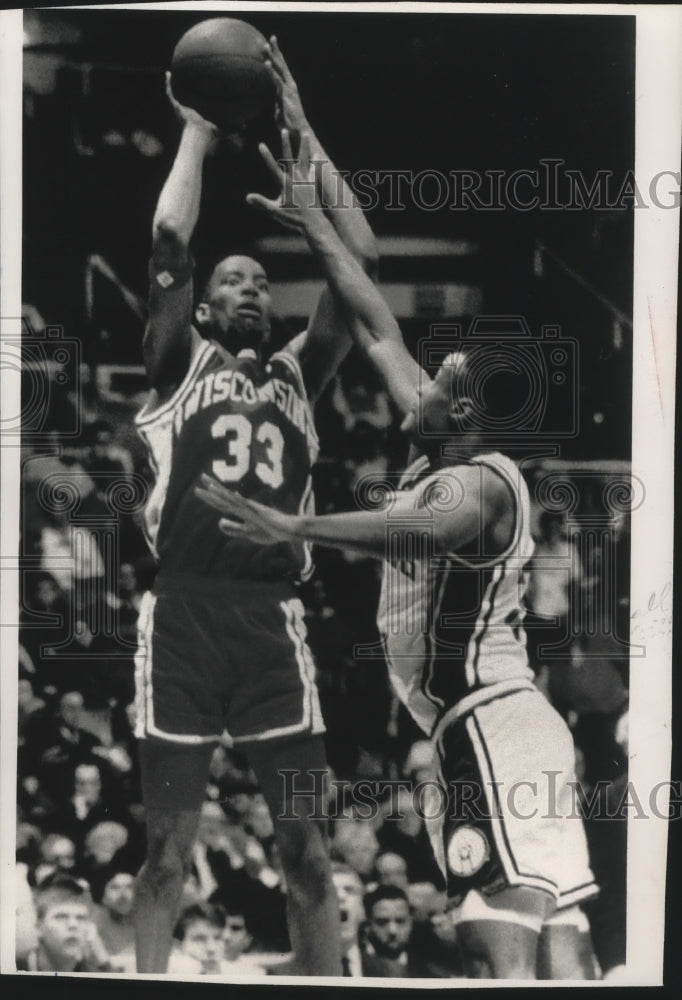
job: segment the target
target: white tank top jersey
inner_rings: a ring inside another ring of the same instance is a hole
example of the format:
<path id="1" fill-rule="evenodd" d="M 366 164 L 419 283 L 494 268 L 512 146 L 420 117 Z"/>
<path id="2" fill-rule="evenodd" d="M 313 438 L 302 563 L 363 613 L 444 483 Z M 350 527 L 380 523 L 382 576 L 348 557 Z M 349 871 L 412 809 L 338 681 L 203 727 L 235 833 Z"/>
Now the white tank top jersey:
<path id="1" fill-rule="evenodd" d="M 378 614 L 378 625 L 393 687 L 419 726 L 430 736 L 439 719 L 465 698 L 477 702 L 476 692 L 489 697 L 493 685 L 519 681 L 525 686 L 535 677 L 527 659 L 523 598 L 527 583 L 527 565 L 535 547 L 530 532 L 530 501 L 527 487 L 516 464 L 499 453 L 476 456 L 467 463 L 491 469 L 508 484 L 515 508 L 513 536 L 507 550 L 498 555 L 486 553 L 483 530 L 456 554 L 435 552 L 423 507 L 450 510 L 455 519 L 460 496 L 454 467 L 433 471 L 424 456 L 411 465 L 400 478 L 399 491 L 411 490 L 420 483 L 416 494 L 414 532 L 406 532 L 404 516 L 402 531 L 390 539 L 390 514 L 387 523 L 391 560 L 385 562 Z M 452 476 L 452 491 L 446 484 Z"/>

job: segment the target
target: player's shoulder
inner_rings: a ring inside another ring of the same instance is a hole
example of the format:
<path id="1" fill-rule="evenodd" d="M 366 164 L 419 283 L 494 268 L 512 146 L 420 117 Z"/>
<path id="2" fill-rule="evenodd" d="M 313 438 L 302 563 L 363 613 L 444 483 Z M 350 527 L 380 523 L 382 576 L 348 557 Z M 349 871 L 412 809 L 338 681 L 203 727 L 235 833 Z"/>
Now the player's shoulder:
<path id="1" fill-rule="evenodd" d="M 295 337 L 282 347 L 273 352 L 269 357 L 266 364 L 266 370 L 269 374 L 280 377 L 284 377 L 287 381 L 292 381 L 305 393 L 305 384 L 300 363 L 299 352 L 297 345 L 300 337 Z"/>
<path id="2" fill-rule="evenodd" d="M 414 464 L 413 482 L 419 494 L 419 505 L 434 506 L 442 510 L 454 510 L 469 502 L 479 503 L 483 501 L 498 507 L 508 506 L 512 493 L 516 499 L 526 488 L 519 469 L 513 461 L 498 453 L 477 456 L 433 469 L 418 463 Z"/>
<path id="3" fill-rule="evenodd" d="M 152 387 L 145 403 L 135 419 L 137 426 L 149 423 L 164 415 L 170 415 L 185 399 L 197 382 L 219 359 L 216 342 L 202 338 L 193 327 L 193 337 L 189 363 L 180 377 L 164 386 Z"/>
<path id="4" fill-rule="evenodd" d="M 529 493 L 526 481 L 519 465 L 510 457 L 499 452 L 491 452 L 475 456 L 473 460 L 483 472 L 490 489 L 493 493 L 497 493 L 501 496 L 508 495 L 510 490 L 516 499 L 520 498 L 525 499 Z"/>

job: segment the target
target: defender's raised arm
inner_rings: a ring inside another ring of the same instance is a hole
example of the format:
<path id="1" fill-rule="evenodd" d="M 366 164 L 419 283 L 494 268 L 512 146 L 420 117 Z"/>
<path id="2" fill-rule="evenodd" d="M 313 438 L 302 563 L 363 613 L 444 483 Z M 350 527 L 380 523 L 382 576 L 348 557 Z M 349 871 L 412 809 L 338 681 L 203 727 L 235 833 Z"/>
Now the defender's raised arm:
<path id="1" fill-rule="evenodd" d="M 311 248 L 320 261 L 329 285 L 342 306 L 346 323 L 355 341 L 376 368 L 396 406 L 405 415 L 415 407 L 417 390 L 428 378 L 406 349 L 400 330 L 385 300 L 363 268 L 346 246 L 335 228 L 327 218 L 316 192 L 316 168 L 312 156 L 312 141 L 307 133 L 302 134 L 298 160 L 293 159 L 289 134 L 285 129 L 282 134 L 286 171 L 281 168 L 265 145 L 260 146 L 262 156 L 282 186 L 282 196 L 274 202 L 259 195 L 248 195 L 249 202 L 259 204 L 276 216 L 286 213 L 288 219 L 302 229 Z"/>
<path id="2" fill-rule="evenodd" d="M 276 37 L 272 36 L 265 50 L 266 62 L 278 95 L 277 122 L 290 134 L 297 136 L 307 135 L 311 158 L 316 164 L 315 185 L 317 195 L 342 243 L 364 272 L 374 276 L 378 266 L 378 254 L 375 237 L 359 204 L 311 128 L 303 107 L 296 82 L 279 48 Z M 306 330 L 291 341 L 287 349 L 299 360 L 309 399 L 315 402 L 349 350 L 351 342 L 345 307 L 329 284 L 321 294 Z M 249 203 L 264 209 L 286 227 L 302 231 L 301 222 L 291 215 L 281 198 L 268 199 L 258 193 L 247 197 Z"/>

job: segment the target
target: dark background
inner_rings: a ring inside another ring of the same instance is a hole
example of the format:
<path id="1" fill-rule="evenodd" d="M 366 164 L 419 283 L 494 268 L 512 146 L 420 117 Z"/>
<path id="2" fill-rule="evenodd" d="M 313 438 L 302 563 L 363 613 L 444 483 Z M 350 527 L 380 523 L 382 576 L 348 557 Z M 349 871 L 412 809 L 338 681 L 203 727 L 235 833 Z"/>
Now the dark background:
<path id="1" fill-rule="evenodd" d="M 634 165 L 634 17 L 509 15 L 248 13 L 243 17 L 267 35 L 276 33 L 297 81 L 309 119 L 335 163 L 347 170 L 534 170 L 542 158 L 564 159 L 566 168 L 583 172 L 589 184 L 598 170 L 613 170 L 613 193 Z M 181 11 L 26 11 L 27 93 L 24 139 L 24 299 L 36 305 L 46 319 L 83 338 L 85 359 L 140 364 L 140 324 L 114 301 L 109 305 L 107 337 L 88 327 L 84 310 L 83 269 L 87 254 L 102 253 L 124 283 L 144 297 L 153 210 L 177 145 L 178 128 L 164 95 L 163 75 L 180 34 L 207 15 Z M 533 252 L 539 239 L 627 315 L 631 315 L 633 211 L 628 207 L 571 211 L 426 211 L 409 203 L 405 211 L 391 212 L 379 205 L 368 217 L 378 235 L 442 236 L 471 239 L 481 250 L 475 258 L 452 259 L 453 276 L 481 285 L 485 313 L 524 314 L 531 326 L 554 322 L 581 343 L 581 442 L 573 446 L 575 457 L 630 457 L 631 328 L 625 327 L 621 346 L 614 344 L 613 316 L 556 267 L 540 282 L 533 272 Z M 275 232 L 274 225 L 243 204 L 247 190 L 267 190 L 268 180 L 253 146 L 236 161 L 219 154 L 206 170 L 204 206 L 196 240 L 200 268 L 233 245 L 248 247 L 253 237 Z M 144 156 L 128 143 L 115 147 L 102 137 L 113 129 L 125 137 L 138 127 L 156 137 L 163 148 L 157 156 Z M 404 326 L 407 340 L 424 333 L 424 323 L 410 320 Z M 34 84 L 47 58 L 54 87 Z"/>

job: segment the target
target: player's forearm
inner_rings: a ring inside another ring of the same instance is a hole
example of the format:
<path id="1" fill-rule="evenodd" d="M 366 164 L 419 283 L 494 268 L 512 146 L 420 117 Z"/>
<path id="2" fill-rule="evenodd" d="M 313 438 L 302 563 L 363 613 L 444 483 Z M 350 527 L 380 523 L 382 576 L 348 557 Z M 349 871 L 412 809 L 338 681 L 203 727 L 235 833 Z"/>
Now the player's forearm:
<path id="1" fill-rule="evenodd" d="M 315 163 L 320 194 L 324 207 L 328 210 L 331 223 L 344 244 L 370 275 L 376 272 L 378 265 L 378 251 L 375 236 L 351 189 L 322 146 L 314 132 L 309 129 L 311 141 L 311 159 Z"/>
<path id="2" fill-rule="evenodd" d="M 386 558 L 387 520 L 385 511 L 359 511 L 317 516 L 313 515 L 301 515 L 296 518 L 295 536 L 298 540 L 351 552 L 362 556 L 376 558 L 382 560 Z"/>
<path id="3" fill-rule="evenodd" d="M 402 343 L 402 338 L 394 318 L 385 300 L 359 263 L 346 247 L 338 233 L 321 210 L 312 208 L 302 211 L 305 235 L 313 252 L 319 259 L 330 286 L 344 306 L 353 338 L 363 350 L 369 351 L 376 342 L 388 340 Z"/>
<path id="4" fill-rule="evenodd" d="M 183 129 L 179 147 L 173 166 L 161 192 L 154 217 L 154 234 L 155 242 L 163 242 L 164 238 L 172 238 L 182 245 L 187 246 L 197 223 L 200 207 L 203 163 L 212 141 L 211 134 L 204 128 L 188 122 Z"/>

